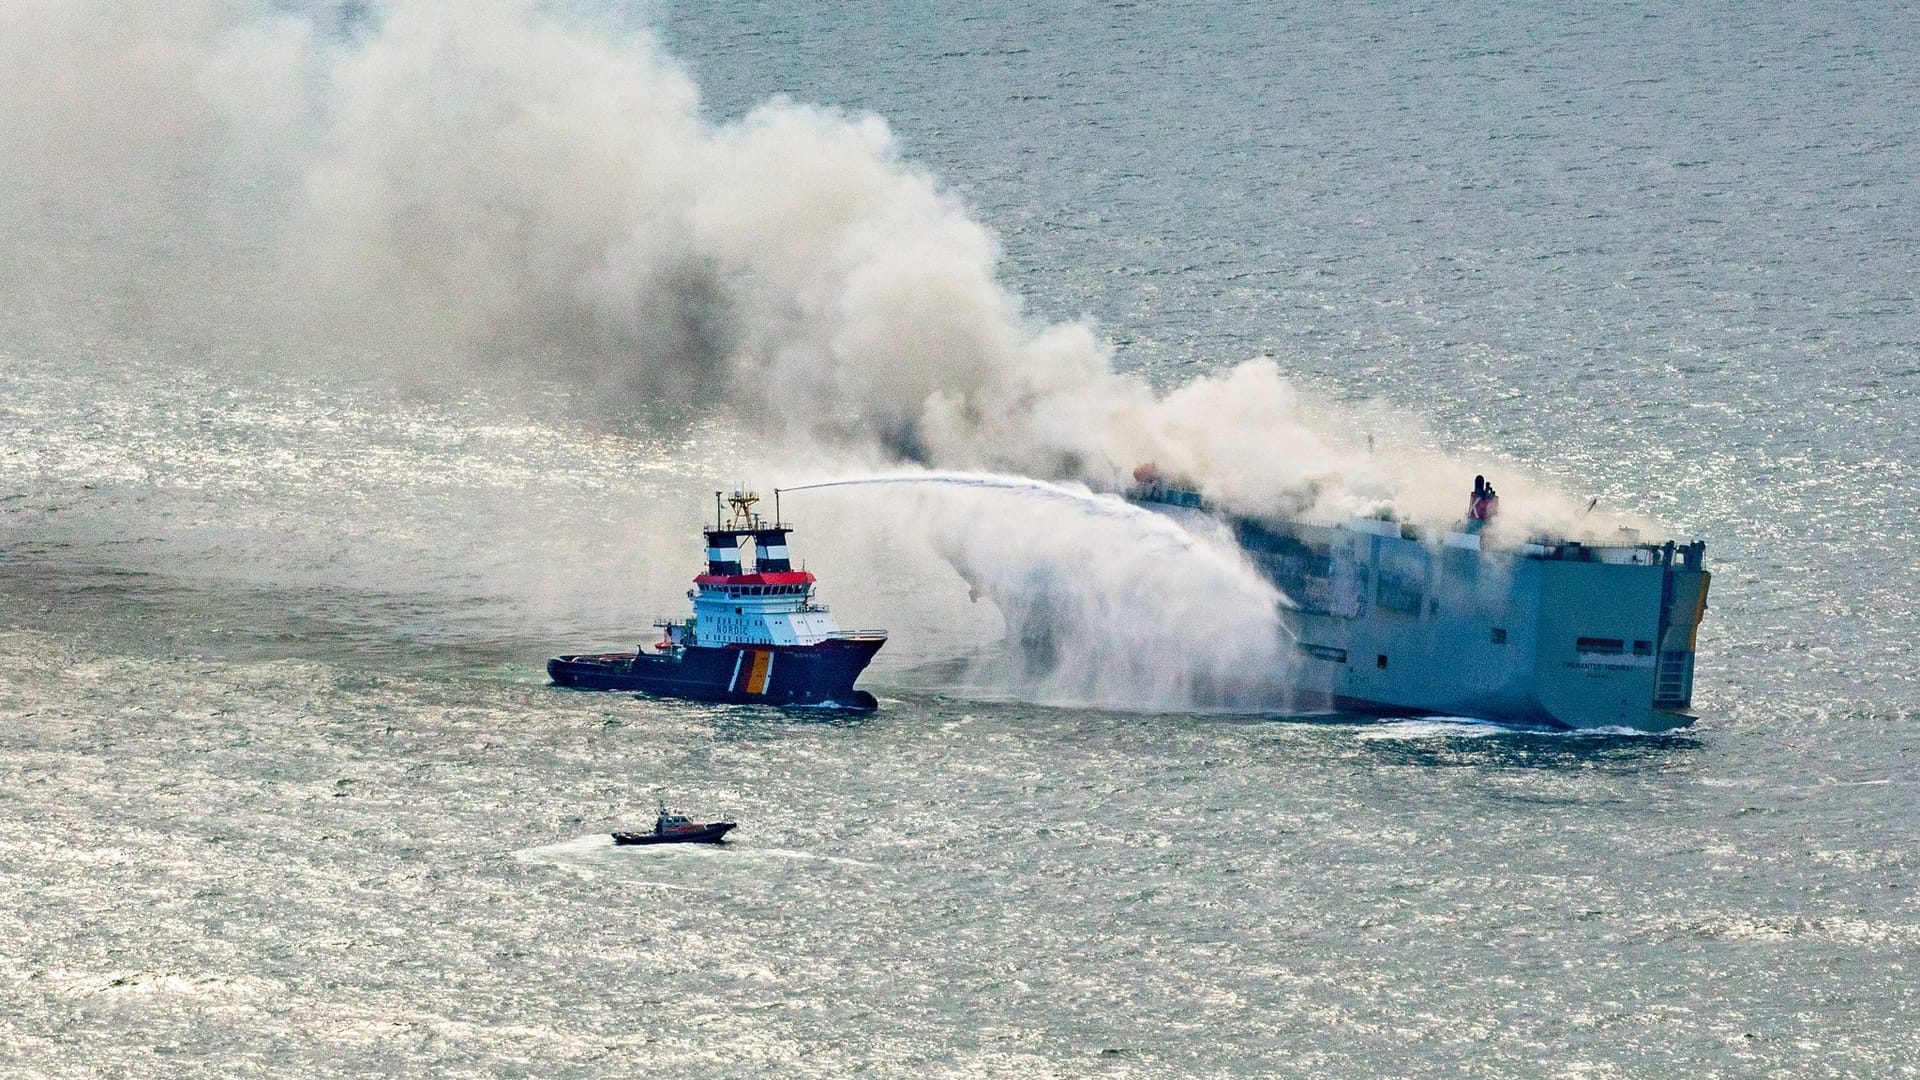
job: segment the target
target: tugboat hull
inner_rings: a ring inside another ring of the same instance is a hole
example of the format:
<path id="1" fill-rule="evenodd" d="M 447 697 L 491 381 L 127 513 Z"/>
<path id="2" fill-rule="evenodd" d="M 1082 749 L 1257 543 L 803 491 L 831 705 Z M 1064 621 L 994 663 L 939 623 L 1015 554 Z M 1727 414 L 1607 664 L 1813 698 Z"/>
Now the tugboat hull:
<path id="1" fill-rule="evenodd" d="M 557 656 L 548 661 L 548 673 L 556 685 L 585 690 L 627 691 L 718 703 L 828 706 L 869 711 L 878 705 L 872 695 L 852 685 L 885 642 L 884 636 L 851 636 L 828 639 L 811 645 L 771 646 L 685 647 L 678 655 L 614 654 Z"/>

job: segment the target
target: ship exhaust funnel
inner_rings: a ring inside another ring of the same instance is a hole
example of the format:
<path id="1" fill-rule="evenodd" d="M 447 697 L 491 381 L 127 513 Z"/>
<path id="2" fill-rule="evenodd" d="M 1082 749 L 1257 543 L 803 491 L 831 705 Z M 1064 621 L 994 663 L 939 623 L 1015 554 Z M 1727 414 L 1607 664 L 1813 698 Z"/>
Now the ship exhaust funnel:
<path id="1" fill-rule="evenodd" d="M 756 553 L 755 573 L 789 572 L 791 567 L 787 544 L 787 529 L 776 528 L 756 531 L 752 534 Z"/>
<path id="2" fill-rule="evenodd" d="M 706 530 L 707 546 L 707 574 L 733 576 L 742 574 L 742 560 L 738 533 L 726 530 Z"/>

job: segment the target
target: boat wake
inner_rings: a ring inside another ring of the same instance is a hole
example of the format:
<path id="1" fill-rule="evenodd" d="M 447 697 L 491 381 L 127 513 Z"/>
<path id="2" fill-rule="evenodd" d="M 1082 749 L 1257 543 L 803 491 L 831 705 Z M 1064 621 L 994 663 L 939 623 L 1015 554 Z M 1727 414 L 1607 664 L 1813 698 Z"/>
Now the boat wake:
<path id="1" fill-rule="evenodd" d="M 670 864 L 659 862 L 660 858 L 714 857 L 718 854 L 711 845 L 677 844 L 634 846 L 617 846 L 608 831 L 517 850 L 510 854 L 513 859 L 524 864 L 552 868 L 586 881 L 606 879 L 629 885 L 688 892 L 706 892 L 711 890 L 698 886 L 625 876 L 621 870 L 637 865 L 645 865 L 656 869 Z M 643 864 L 633 863 L 636 858 L 649 860 Z"/>
<path id="2" fill-rule="evenodd" d="M 881 864 L 842 856 L 837 856 L 799 850 L 770 848 L 754 848 L 740 851 L 737 857 L 744 858 L 765 858 L 823 862 L 865 869 L 877 869 Z"/>

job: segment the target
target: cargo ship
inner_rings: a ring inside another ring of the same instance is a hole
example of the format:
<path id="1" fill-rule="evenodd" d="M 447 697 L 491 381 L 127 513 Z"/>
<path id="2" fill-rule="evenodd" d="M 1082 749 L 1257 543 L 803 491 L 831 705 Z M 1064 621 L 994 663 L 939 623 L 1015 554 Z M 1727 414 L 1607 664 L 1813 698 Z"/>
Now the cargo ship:
<path id="1" fill-rule="evenodd" d="M 1487 530 L 1499 506 L 1491 486 L 1478 479 L 1465 519 L 1452 525 L 1429 527 L 1367 517 L 1322 524 L 1231 515 L 1143 466 L 1127 495 L 1136 504 L 1175 516 L 1204 515 L 1225 523 L 1252 564 L 1286 597 L 1282 618 L 1296 702 L 1380 715 L 1448 715 L 1543 729 L 1664 731 L 1691 725 L 1697 631 L 1704 617 L 1710 576 L 1704 565 L 1704 541 L 1645 543 L 1629 528 L 1601 539 L 1535 536 L 1518 543 L 1497 543 Z"/>
<path id="2" fill-rule="evenodd" d="M 877 699 L 853 684 L 888 638 L 884 630 L 841 631 L 827 606 L 815 601 L 815 575 L 792 567 L 787 542 L 791 527 L 779 520 L 778 497 L 772 522 L 754 511 L 758 495 L 737 489 L 726 501 L 732 516 L 723 518 L 721 493 L 715 492 L 715 526 L 706 529 L 706 571 L 693 579 L 692 616 L 682 621 L 659 620 L 660 640 L 633 652 L 561 655 L 546 662 L 553 683 L 576 689 L 634 691 L 692 700 L 872 710 Z"/>

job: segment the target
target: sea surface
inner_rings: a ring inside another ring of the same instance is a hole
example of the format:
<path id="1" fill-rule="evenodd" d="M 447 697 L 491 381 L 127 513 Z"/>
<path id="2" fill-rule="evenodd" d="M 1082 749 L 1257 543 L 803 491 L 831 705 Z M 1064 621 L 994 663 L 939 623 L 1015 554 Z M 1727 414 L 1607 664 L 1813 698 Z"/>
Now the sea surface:
<path id="1" fill-rule="evenodd" d="M 889 626 L 895 638 L 866 679 L 883 708 L 860 718 L 559 692 L 541 670 L 552 651 L 630 645 L 677 605 L 699 541 L 659 505 L 694 507 L 734 460 L 711 434 L 582 420 L 564 394 L 415 393 L 301 368 L 195 363 L 124 328 L 0 328 L 0 1073 L 9 1076 L 1895 1077 L 1920 1071 L 1920 308 L 1920 21 L 1903 5 L 964 3 L 938 6 L 719 1 L 649 9 L 716 121 L 777 95 L 885 116 L 904 149 L 999 234 L 1006 281 L 1037 319 L 1092 318 L 1124 367 L 1165 386 L 1263 354 L 1322 397 L 1414 417 L 1444 452 L 1538 475 L 1706 542 L 1714 589 L 1701 635 L 1693 729 L 1661 737 L 1525 734 L 1457 720 L 1123 712 L 972 698 L 927 677 L 928 666 L 993 640 L 993 612 L 860 525 L 865 495 L 818 493 L 785 509 L 843 624 Z M 614 850 L 606 833 L 649 823 L 656 799 L 742 823 L 724 849 Z"/>

